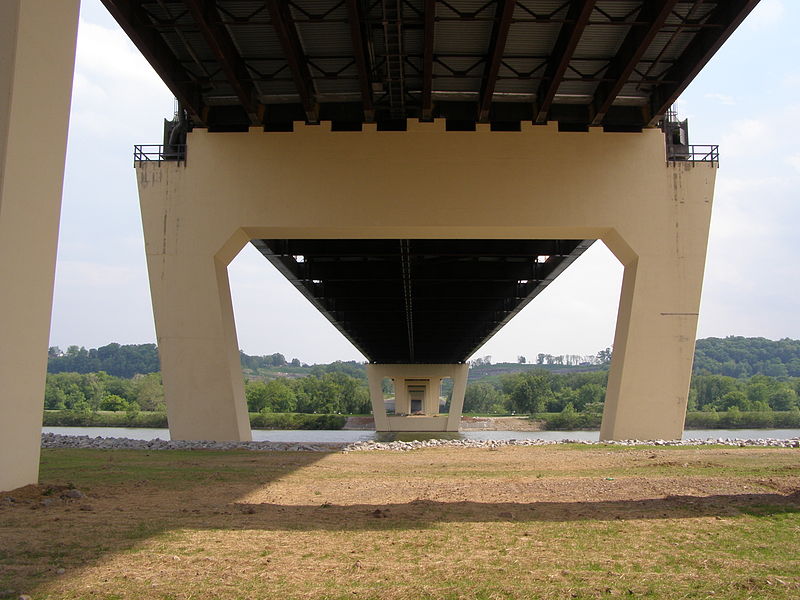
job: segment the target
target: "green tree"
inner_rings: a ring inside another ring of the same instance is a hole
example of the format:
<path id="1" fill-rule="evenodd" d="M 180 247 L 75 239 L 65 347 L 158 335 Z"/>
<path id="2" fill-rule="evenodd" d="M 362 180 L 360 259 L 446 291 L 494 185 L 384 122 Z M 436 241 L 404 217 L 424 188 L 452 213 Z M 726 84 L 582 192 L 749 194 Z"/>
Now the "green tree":
<path id="1" fill-rule="evenodd" d="M 751 404 L 744 392 L 737 390 L 728 392 L 716 401 L 715 406 L 718 410 L 729 410 L 732 408 L 736 408 L 736 410 L 750 410 Z"/>
<path id="2" fill-rule="evenodd" d="M 45 409 L 52 410 L 64 410 L 67 406 L 67 396 L 65 392 L 59 384 L 53 381 L 49 377 L 45 387 Z"/>
<path id="3" fill-rule="evenodd" d="M 133 385 L 135 393 L 135 400 L 142 410 L 151 411 L 165 411 L 164 392 L 160 373 L 150 373 L 152 374 L 140 375 L 133 378 Z"/>
<path id="4" fill-rule="evenodd" d="M 589 404 L 598 403 L 602 404 L 604 400 L 606 391 L 605 387 L 596 383 L 587 383 L 577 389 L 577 400 L 575 403 L 575 408 L 580 411 L 584 410 L 585 406 Z"/>
<path id="5" fill-rule="evenodd" d="M 126 411 L 130 407 L 130 403 L 122 397 L 112 394 L 108 394 L 102 401 L 100 405 L 100 410 L 111 411 Z"/>
<path id="6" fill-rule="evenodd" d="M 529 413 L 534 412 L 534 393 L 529 381 L 523 378 L 517 382 L 510 396 L 510 402 L 512 410 L 518 413 Z"/>
<path id="7" fill-rule="evenodd" d="M 798 396 L 796 391 L 788 386 L 782 385 L 773 391 L 770 395 L 768 401 L 771 408 L 777 411 L 790 411 L 798 407 Z"/>
<path id="8" fill-rule="evenodd" d="M 264 411 L 269 412 L 272 410 L 266 385 L 263 381 L 247 381 L 245 387 L 245 394 L 249 412 L 260 412 Z"/>
<path id="9" fill-rule="evenodd" d="M 481 413 L 490 413 L 497 412 L 498 407 L 505 413 L 504 407 L 506 398 L 495 386 L 487 383 L 475 383 L 467 386 L 464 401 L 464 412 Z"/>
<path id="10" fill-rule="evenodd" d="M 297 408 L 297 400 L 294 392 L 284 379 L 276 379 L 266 383 L 265 385 L 269 408 L 273 412 L 295 412 Z"/>

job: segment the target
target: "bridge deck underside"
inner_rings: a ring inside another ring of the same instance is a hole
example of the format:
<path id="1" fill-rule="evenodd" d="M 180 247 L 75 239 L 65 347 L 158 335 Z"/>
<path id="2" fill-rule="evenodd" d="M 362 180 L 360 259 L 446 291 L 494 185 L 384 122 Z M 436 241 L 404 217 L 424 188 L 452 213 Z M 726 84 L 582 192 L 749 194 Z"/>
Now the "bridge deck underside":
<path id="1" fill-rule="evenodd" d="M 373 363 L 462 363 L 553 280 L 591 244 L 593 240 L 431 240 L 409 239 L 349 240 L 256 240 L 252 243 Z"/>
<path id="2" fill-rule="evenodd" d="M 470 129 L 477 122 L 491 123 L 495 129 L 512 130 L 522 121 L 557 121 L 570 129 L 598 125 L 612 129 L 631 130 L 655 124 L 759 0 L 389 0 L 115 0 L 101 0 L 180 101 L 194 125 L 220 131 L 238 131 L 259 125 L 274 130 L 288 130 L 296 120 L 315 124 L 324 119 L 343 129 L 360 129 L 362 122 L 376 122 L 385 129 L 403 128 L 406 118 L 446 118 L 451 129 Z"/>

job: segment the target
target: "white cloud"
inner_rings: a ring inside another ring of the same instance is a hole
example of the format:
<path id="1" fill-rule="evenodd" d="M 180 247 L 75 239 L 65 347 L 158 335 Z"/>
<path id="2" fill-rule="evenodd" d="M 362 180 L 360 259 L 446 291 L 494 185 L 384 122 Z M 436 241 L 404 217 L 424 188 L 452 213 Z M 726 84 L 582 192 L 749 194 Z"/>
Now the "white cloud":
<path id="1" fill-rule="evenodd" d="M 79 28 L 73 96 L 71 128 L 73 132 L 105 139 L 142 136 L 144 131 L 155 139 L 136 140 L 144 142 L 160 141 L 160 119 L 171 114 L 173 101 L 169 91 L 150 66 L 121 30 L 115 30 L 81 19 Z"/>
<path id="2" fill-rule="evenodd" d="M 711 100 L 714 100 L 724 105 L 732 106 L 736 104 L 735 99 L 731 96 L 726 94 L 716 93 L 705 93 L 704 97 Z"/>
<path id="3" fill-rule="evenodd" d="M 530 361 L 537 353 L 564 354 L 593 354 L 613 343 L 623 270 L 620 263 L 602 242 L 598 241 L 490 340 L 476 352 L 476 356 L 492 355 L 494 362 L 509 361 L 514 362 L 519 354 L 525 355 Z"/>
<path id="4" fill-rule="evenodd" d="M 786 158 L 786 163 L 792 167 L 800 173 L 800 154 L 795 154 Z"/>
<path id="5" fill-rule="evenodd" d="M 777 133 L 773 128 L 768 126 L 766 119 L 745 119 L 735 121 L 730 124 L 729 132 L 725 134 L 720 142 L 720 146 L 726 157 L 735 157 L 750 154 L 754 152 L 769 152 L 776 140 Z"/>
<path id="6" fill-rule="evenodd" d="M 800 73 L 796 73 L 792 72 L 785 75 L 782 81 L 782 86 L 792 89 L 800 89 Z"/>
<path id="7" fill-rule="evenodd" d="M 762 0 L 747 18 L 745 22 L 747 26 L 758 31 L 763 30 L 778 24 L 783 20 L 785 12 L 785 7 L 782 0 Z"/>
<path id="8" fill-rule="evenodd" d="M 72 287 L 86 288 L 87 292 L 91 289 L 93 293 L 99 290 L 105 290 L 109 292 L 113 289 L 127 286 L 142 281 L 142 270 L 131 266 L 119 265 L 108 265 L 87 261 L 60 260 L 58 264 L 57 279 L 63 280 L 63 284 Z"/>
<path id="9" fill-rule="evenodd" d="M 130 82 L 137 86 L 141 85 L 160 87 L 164 85 L 147 62 L 120 29 L 113 30 L 95 23 L 88 22 L 82 19 L 79 25 L 79 34 L 76 57 L 76 63 L 82 71 L 105 78 L 113 80 Z"/>

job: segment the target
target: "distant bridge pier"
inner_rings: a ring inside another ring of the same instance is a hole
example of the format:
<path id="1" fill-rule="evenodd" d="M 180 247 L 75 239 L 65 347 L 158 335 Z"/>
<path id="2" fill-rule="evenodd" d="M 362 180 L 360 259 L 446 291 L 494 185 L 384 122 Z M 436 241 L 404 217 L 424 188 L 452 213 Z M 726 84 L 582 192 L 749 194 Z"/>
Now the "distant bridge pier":
<path id="1" fill-rule="evenodd" d="M 366 123 L 360 132 L 332 132 L 328 122 L 313 127 L 296 122 L 293 132 L 269 133 L 253 126 L 249 132 L 210 132 L 198 128 L 188 134 L 186 162 L 137 162 L 137 169 L 149 272 L 171 433 L 174 438 L 250 439 L 226 266 L 250 240 L 322 311 L 324 307 L 316 289 L 370 290 L 375 286 L 368 278 L 357 285 L 347 279 L 352 260 L 330 255 L 322 262 L 274 250 L 291 242 L 366 240 L 408 241 L 411 274 L 415 270 L 414 243 L 423 240 L 603 240 L 625 267 L 601 439 L 681 437 L 689 387 L 711 209 L 716 163 L 667 162 L 663 133 L 655 128 L 636 133 L 559 131 L 556 123 L 540 126 L 523 123 L 519 132 L 499 132 L 480 125 L 476 131 L 446 131 L 445 122 L 421 123 L 409 119 L 406 131 L 381 131 Z M 403 341 L 406 319 L 376 318 L 384 309 L 368 303 L 362 308 L 370 314 L 365 333 Z M 427 342 L 429 349 L 457 342 L 461 332 L 417 329 L 413 337 L 416 344 Z M 402 372 L 377 356 L 367 356 L 386 377 L 411 378 L 422 375 Z M 512 264 L 472 261 L 488 281 Z M 376 427 L 383 430 L 407 427 L 391 420 L 375 406 Z M 509 282 L 518 290 L 534 284 L 525 277 Z M 445 429 L 452 430 L 460 410 L 452 410 Z M 371 380 L 373 404 L 379 399 L 375 374 Z M 446 315 L 449 299 L 431 308 Z M 468 289 L 480 297 L 484 284 L 477 282 Z M 340 302 L 327 314 L 348 314 Z M 415 363 L 444 362 L 427 360 L 417 352 Z M 382 269 L 367 271 L 382 279 Z M 531 270 L 541 257 L 530 257 Z M 414 295 L 415 280 L 407 288 Z"/>
<path id="2" fill-rule="evenodd" d="M 3 0 L 0 4 L 0 491 L 36 482 L 38 478 L 42 414 L 58 232 L 78 18 L 78 0 Z"/>
<path id="3" fill-rule="evenodd" d="M 367 371 L 371 401 L 376 431 L 383 432 L 399 431 L 428 432 L 458 431 L 462 412 L 468 372 L 468 364 L 367 364 Z M 453 391 L 448 414 L 439 414 L 439 394 L 441 383 L 444 378 L 453 378 Z M 387 415 L 382 384 L 387 377 L 393 381 L 395 396 L 395 415 Z"/>

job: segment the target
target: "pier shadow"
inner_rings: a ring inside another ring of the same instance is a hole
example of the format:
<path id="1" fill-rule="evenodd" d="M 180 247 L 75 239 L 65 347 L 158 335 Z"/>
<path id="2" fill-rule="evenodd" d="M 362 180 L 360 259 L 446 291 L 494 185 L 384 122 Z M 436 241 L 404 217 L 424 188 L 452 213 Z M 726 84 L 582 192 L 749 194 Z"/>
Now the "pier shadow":
<path id="1" fill-rule="evenodd" d="M 651 499 L 581 502 L 508 502 L 486 503 L 469 501 L 451 502 L 420 500 L 404 503 L 337 505 L 284 505 L 264 503 L 257 504 L 237 503 L 235 507 L 248 515 L 248 527 L 265 529 L 320 530 L 417 529 L 440 523 L 553 522 L 606 521 L 715 517 L 726 518 L 749 514 L 800 513 L 800 491 L 789 494 L 770 493 L 741 495 L 737 494 L 702 496 L 672 496 Z"/>

